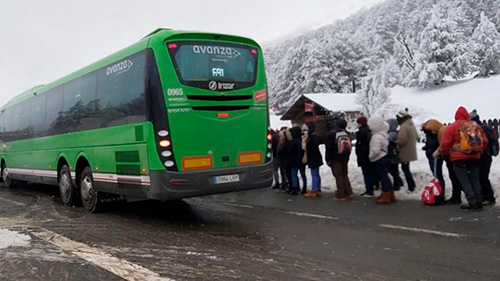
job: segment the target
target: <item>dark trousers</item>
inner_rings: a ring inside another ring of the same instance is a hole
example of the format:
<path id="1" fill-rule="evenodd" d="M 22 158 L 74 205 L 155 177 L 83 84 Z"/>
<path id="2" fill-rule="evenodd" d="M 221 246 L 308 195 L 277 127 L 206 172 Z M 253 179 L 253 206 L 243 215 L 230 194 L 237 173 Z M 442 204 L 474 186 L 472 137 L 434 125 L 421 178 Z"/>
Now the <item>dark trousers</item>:
<path id="1" fill-rule="evenodd" d="M 374 162 L 374 163 L 379 180 L 380 179 L 382 186 L 382 191 L 384 192 L 388 192 L 392 190 L 393 190 L 392 184 L 389 178 L 389 165 L 390 167 L 389 158 L 386 156 L 382 158 Z"/>
<path id="2" fill-rule="evenodd" d="M 348 162 L 333 162 L 332 165 L 332 172 L 335 178 L 337 187 L 337 197 L 340 198 L 344 198 L 353 194 L 353 193 L 350 181 L 348 177 Z"/>
<path id="3" fill-rule="evenodd" d="M 443 192 L 443 197 L 445 194 L 445 183 L 444 178 L 442 172 L 443 159 L 437 159 L 431 158 L 433 159 L 428 159 L 429 161 L 429 165 L 432 172 L 433 176 L 437 178 L 442 188 Z"/>
<path id="4" fill-rule="evenodd" d="M 286 167 L 285 170 L 285 172 L 288 184 L 287 189 L 290 190 L 291 190 L 292 186 L 292 168 L 290 167 Z"/>
<path id="5" fill-rule="evenodd" d="M 483 153 L 482 157 L 481 157 L 479 169 L 479 174 L 481 189 L 481 193 L 484 200 L 489 200 L 487 201 L 495 202 L 494 192 L 493 191 L 491 183 L 489 179 L 489 176 L 491 168 L 492 161 L 492 157 L 486 153 Z"/>
<path id="6" fill-rule="evenodd" d="M 406 163 L 402 163 L 402 169 L 404 173 L 408 186 L 408 190 L 413 192 L 416 186 L 413 177 L 410 170 L 410 162 L 404 162 Z"/>
<path id="7" fill-rule="evenodd" d="M 466 195 L 467 200 L 470 205 L 482 202 L 481 187 L 479 179 L 479 161 L 475 160 L 463 160 L 459 161 L 455 161 L 453 165 L 456 174 Z"/>
<path id="8" fill-rule="evenodd" d="M 363 175 L 365 185 L 366 193 L 372 195 L 374 194 L 374 190 L 375 182 L 376 181 L 378 177 L 377 178 L 375 167 L 373 163 L 369 163 L 362 166 L 361 167 Z"/>
<path id="9" fill-rule="evenodd" d="M 449 161 L 451 160 L 446 160 L 446 164 L 449 174 L 450 179 L 452 184 L 452 194 L 451 199 L 461 200 L 461 196 L 462 188 L 458 179 L 456 175 L 455 171 L 453 167 L 453 162 Z"/>
<path id="10" fill-rule="evenodd" d="M 288 187 L 288 182 L 287 177 L 286 170 L 283 165 L 280 165 L 279 167 L 279 171 L 281 178 L 281 189 L 286 189 L 287 185 Z"/>
<path id="11" fill-rule="evenodd" d="M 393 179 L 393 189 L 396 190 L 400 190 L 400 187 L 404 185 L 399 173 L 399 163 L 394 163 L 396 164 L 390 164 L 389 171 L 389 172 Z"/>

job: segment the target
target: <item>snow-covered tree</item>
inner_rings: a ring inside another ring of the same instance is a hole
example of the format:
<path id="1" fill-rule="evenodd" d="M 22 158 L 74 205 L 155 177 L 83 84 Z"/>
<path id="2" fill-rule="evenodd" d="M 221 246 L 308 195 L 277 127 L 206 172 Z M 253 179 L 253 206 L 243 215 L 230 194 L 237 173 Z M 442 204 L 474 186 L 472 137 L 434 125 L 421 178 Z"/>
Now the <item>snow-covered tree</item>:
<path id="1" fill-rule="evenodd" d="M 362 80 L 362 88 L 356 92 L 357 96 L 356 99 L 358 103 L 362 108 L 363 114 L 369 118 L 376 115 L 381 116 L 385 118 L 386 113 L 391 104 L 390 95 L 390 89 L 386 87 L 386 77 L 383 71 L 378 71 L 374 72 L 370 72 L 368 76 Z"/>
<path id="2" fill-rule="evenodd" d="M 471 41 L 471 49 L 474 54 L 474 62 L 479 71 L 479 76 L 487 77 L 491 74 L 496 74 L 500 73 L 500 34 L 494 25 L 483 12 L 481 15 L 481 21 L 474 31 Z"/>
<path id="3" fill-rule="evenodd" d="M 406 83 L 411 86 L 427 87 L 441 83 L 445 76 L 449 75 L 456 79 L 463 77 L 471 71 L 471 56 L 466 47 L 464 34 L 457 24 L 456 20 L 451 17 L 445 17 L 440 8 L 436 4 L 432 10 L 431 17 L 426 27 L 421 34 L 421 38 L 419 48 L 415 56 L 415 67 Z"/>

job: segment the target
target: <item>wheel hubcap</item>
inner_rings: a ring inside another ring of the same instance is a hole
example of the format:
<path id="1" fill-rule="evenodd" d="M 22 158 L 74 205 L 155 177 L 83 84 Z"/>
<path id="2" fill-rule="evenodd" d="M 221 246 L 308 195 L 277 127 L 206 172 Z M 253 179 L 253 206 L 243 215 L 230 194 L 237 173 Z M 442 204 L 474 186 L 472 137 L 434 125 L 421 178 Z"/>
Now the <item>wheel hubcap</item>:
<path id="1" fill-rule="evenodd" d="M 81 192 L 82 196 L 86 201 L 90 201 L 92 198 L 92 183 L 89 177 L 86 176 L 82 181 L 81 184 Z"/>
<path id="2" fill-rule="evenodd" d="M 2 178 L 4 182 L 7 181 L 8 177 L 8 171 L 6 167 L 2 170 Z"/>
<path id="3" fill-rule="evenodd" d="M 71 185 L 69 178 L 66 173 L 61 176 L 60 183 L 60 190 L 62 194 L 66 197 L 68 197 L 69 193 L 70 193 Z"/>

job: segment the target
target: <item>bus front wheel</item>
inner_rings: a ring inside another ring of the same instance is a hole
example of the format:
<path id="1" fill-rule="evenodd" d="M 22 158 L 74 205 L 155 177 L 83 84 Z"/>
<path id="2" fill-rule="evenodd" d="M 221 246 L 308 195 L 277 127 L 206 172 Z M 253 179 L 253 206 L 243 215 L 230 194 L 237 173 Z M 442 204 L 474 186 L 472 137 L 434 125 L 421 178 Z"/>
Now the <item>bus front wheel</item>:
<path id="1" fill-rule="evenodd" d="M 102 208 L 103 203 L 99 197 L 99 192 L 96 191 L 92 173 L 90 167 L 85 167 L 81 174 L 80 183 L 80 193 L 82 202 L 84 206 L 89 212 L 94 213 L 99 212 Z"/>
<path id="2" fill-rule="evenodd" d="M 60 196 L 63 203 L 64 204 L 68 206 L 72 206 L 72 205 L 76 204 L 79 198 L 78 195 L 78 190 L 72 183 L 70 171 L 67 165 L 63 165 L 59 173 L 59 182 Z"/>

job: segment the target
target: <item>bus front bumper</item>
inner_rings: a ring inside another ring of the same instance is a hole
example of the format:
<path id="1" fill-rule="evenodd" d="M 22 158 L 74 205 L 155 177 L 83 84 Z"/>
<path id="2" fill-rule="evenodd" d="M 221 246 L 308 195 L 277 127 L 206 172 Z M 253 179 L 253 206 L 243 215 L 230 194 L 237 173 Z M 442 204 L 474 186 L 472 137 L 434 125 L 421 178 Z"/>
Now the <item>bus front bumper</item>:
<path id="1" fill-rule="evenodd" d="M 180 172 L 158 171 L 150 171 L 151 186 L 147 194 L 147 198 L 164 201 L 174 200 L 191 197 L 232 192 L 253 189 L 270 187 L 273 182 L 272 161 L 264 164 L 241 167 L 228 168 L 205 171 L 190 171 Z M 217 179 L 224 183 L 216 183 Z"/>

